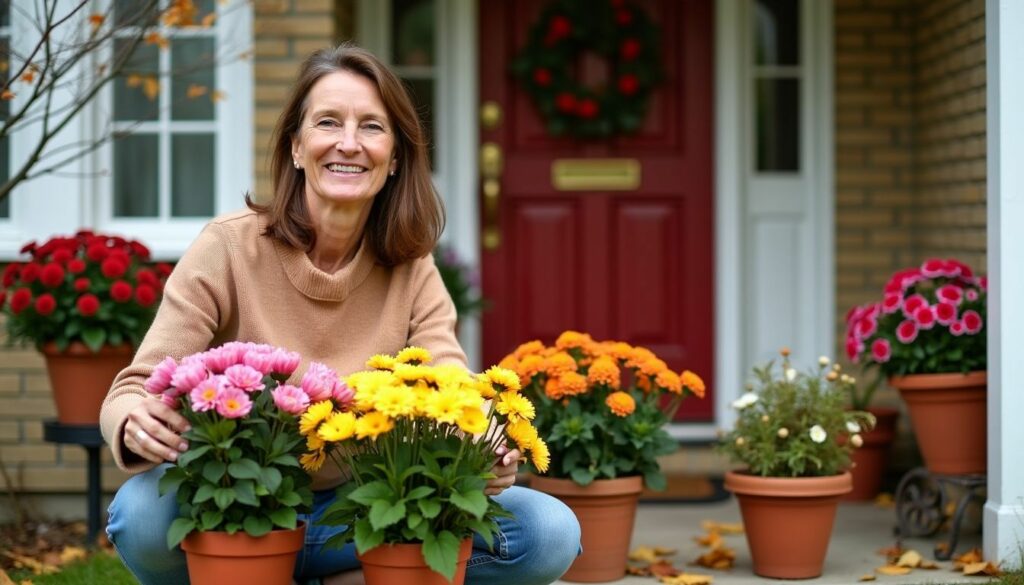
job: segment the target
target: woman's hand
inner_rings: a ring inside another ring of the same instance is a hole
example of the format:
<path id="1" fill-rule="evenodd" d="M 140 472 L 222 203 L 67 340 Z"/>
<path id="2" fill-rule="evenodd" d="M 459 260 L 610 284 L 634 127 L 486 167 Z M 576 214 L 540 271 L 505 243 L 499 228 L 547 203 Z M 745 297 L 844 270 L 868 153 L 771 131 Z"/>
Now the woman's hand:
<path id="1" fill-rule="evenodd" d="M 497 477 L 488 481 L 484 491 L 485 495 L 498 495 L 506 489 L 514 485 L 518 468 L 522 455 L 518 449 L 509 450 L 506 445 L 502 444 L 496 448 L 495 453 L 498 458 L 491 470 Z"/>
<path id="2" fill-rule="evenodd" d="M 147 398 L 129 413 L 124 429 L 123 442 L 128 449 L 147 460 L 156 463 L 176 460 L 180 452 L 187 451 L 188 443 L 179 434 L 191 429 L 188 421 L 180 414 L 158 400 Z"/>

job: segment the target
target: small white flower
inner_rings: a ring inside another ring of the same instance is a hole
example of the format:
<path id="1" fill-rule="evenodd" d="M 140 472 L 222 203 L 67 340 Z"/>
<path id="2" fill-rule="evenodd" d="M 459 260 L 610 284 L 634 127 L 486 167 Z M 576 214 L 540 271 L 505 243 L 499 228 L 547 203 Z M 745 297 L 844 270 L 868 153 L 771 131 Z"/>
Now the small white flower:
<path id="1" fill-rule="evenodd" d="M 824 367 L 829 365 L 831 361 L 829 357 L 823 355 L 819 357 L 818 361 L 820 365 Z"/>
<path id="2" fill-rule="evenodd" d="M 847 421 L 846 426 L 847 430 L 851 433 L 860 433 L 862 429 L 858 423 L 854 421 Z"/>
<path id="3" fill-rule="evenodd" d="M 857 448 L 861 447 L 863 444 L 863 440 L 860 434 L 855 434 L 851 436 L 850 441 L 853 446 Z"/>
<path id="4" fill-rule="evenodd" d="M 782 427 L 778 429 L 777 433 L 778 437 L 783 439 L 787 438 L 789 434 L 789 430 L 785 427 Z"/>
<path id="5" fill-rule="evenodd" d="M 770 421 L 770 419 L 769 415 L 765 414 L 761 416 L 761 422 L 766 423 Z"/>
<path id="6" fill-rule="evenodd" d="M 745 444 L 745 440 L 742 436 L 736 438 L 735 443 L 738 446 L 742 446 Z"/>
<path id="7" fill-rule="evenodd" d="M 823 443 L 827 438 L 827 433 L 824 428 L 819 425 L 814 425 L 809 431 L 810 439 L 816 443 Z"/>
<path id="8" fill-rule="evenodd" d="M 854 382 L 854 378 L 848 375 L 844 374 L 840 376 L 840 381 L 845 384 L 849 384 Z"/>
<path id="9" fill-rule="evenodd" d="M 752 405 L 758 401 L 758 397 L 755 393 L 751 392 L 747 392 L 738 399 L 732 403 L 733 408 L 740 410 Z"/>
<path id="10" fill-rule="evenodd" d="M 797 371 L 793 368 L 787 368 L 785 371 L 785 376 L 786 380 L 790 382 L 794 381 L 797 375 Z"/>

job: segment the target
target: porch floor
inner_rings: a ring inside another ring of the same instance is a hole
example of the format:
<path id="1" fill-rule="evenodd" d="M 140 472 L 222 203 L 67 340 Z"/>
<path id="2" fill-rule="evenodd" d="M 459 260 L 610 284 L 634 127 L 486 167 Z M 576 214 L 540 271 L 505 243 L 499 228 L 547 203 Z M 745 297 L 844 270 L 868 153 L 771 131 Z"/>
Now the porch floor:
<path id="1" fill-rule="evenodd" d="M 726 545 L 736 551 L 735 567 L 728 571 L 718 571 L 685 565 L 708 550 L 694 542 L 694 537 L 704 534 L 700 524 L 706 520 L 721 522 L 740 522 L 739 507 L 733 498 L 722 502 L 703 504 L 678 504 L 648 503 L 640 505 L 634 531 L 632 546 L 661 546 L 678 549 L 677 555 L 668 558 L 678 568 L 685 568 L 686 572 L 712 575 L 714 585 L 735 585 L 755 583 L 791 583 L 795 582 L 761 578 L 754 575 L 744 535 L 724 536 Z M 895 543 L 893 532 L 895 513 L 892 508 L 882 508 L 870 503 L 842 503 L 839 508 L 822 577 L 797 582 L 806 584 L 856 585 L 862 575 L 873 574 L 875 568 L 885 564 L 885 559 L 876 552 Z M 877 574 L 874 583 L 903 585 L 920 584 L 985 583 L 989 579 L 966 576 L 952 570 L 952 561 L 937 561 L 941 569 L 935 570 L 916 569 L 906 576 L 888 576 Z M 904 548 L 916 550 L 927 560 L 934 560 L 932 552 L 936 543 L 948 537 L 944 532 L 930 538 L 908 538 L 903 541 Z M 961 535 L 955 553 L 960 554 L 981 545 L 981 533 L 965 531 Z M 614 582 L 620 585 L 654 585 L 658 582 L 652 577 L 630 577 Z"/>

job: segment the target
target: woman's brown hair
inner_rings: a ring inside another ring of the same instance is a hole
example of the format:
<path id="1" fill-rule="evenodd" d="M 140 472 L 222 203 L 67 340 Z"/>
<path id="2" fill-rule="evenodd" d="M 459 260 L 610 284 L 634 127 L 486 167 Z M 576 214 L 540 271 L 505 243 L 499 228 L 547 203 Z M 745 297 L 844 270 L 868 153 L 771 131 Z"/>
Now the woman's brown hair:
<path id="1" fill-rule="evenodd" d="M 424 133 L 412 101 L 400 79 L 371 53 L 350 43 L 318 50 L 304 61 L 288 102 L 276 125 L 272 141 L 271 170 L 275 197 L 265 205 L 258 204 L 249 195 L 245 199 L 250 209 L 269 215 L 265 235 L 276 238 L 296 248 L 307 251 L 314 247 L 316 235 L 306 207 L 304 174 L 292 164 L 292 139 L 297 136 L 308 105 L 308 95 L 318 80 L 332 72 L 346 71 L 367 77 L 377 88 L 395 133 L 395 154 L 397 169 L 374 198 L 366 227 L 366 237 L 379 261 L 386 266 L 393 266 L 425 256 L 433 250 L 444 227 L 445 219 L 443 204 L 432 182 Z"/>

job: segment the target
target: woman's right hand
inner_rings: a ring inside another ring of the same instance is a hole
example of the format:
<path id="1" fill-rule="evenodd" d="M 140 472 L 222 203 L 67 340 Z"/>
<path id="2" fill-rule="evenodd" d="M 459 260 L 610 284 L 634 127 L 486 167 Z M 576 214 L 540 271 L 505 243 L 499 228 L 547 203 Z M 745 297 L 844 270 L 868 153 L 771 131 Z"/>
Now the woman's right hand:
<path id="1" fill-rule="evenodd" d="M 129 412 L 128 419 L 124 427 L 123 442 L 128 449 L 147 460 L 156 463 L 171 462 L 176 461 L 179 453 L 187 450 L 188 444 L 179 434 L 191 429 L 189 423 L 182 415 L 158 400 L 147 398 Z"/>

